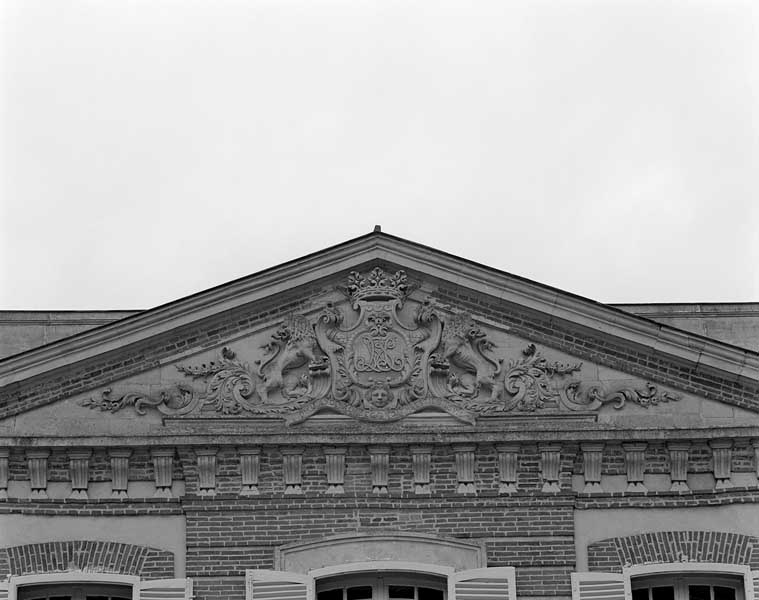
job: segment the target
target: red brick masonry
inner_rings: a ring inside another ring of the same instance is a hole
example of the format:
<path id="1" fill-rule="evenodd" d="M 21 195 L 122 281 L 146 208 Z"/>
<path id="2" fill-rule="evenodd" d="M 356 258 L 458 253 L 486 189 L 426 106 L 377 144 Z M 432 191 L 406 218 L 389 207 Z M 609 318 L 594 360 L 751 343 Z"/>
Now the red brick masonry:
<path id="1" fill-rule="evenodd" d="M 26 575 L 40 573 L 63 572 L 73 570 L 83 570 L 139 576 L 144 579 L 174 578 L 174 556 L 172 552 L 143 546 L 112 542 L 79 540 L 77 541 L 61 541 L 8 547 L 0 549 L 0 578 L 10 575 Z"/>
<path id="2" fill-rule="evenodd" d="M 622 572 L 622 567 L 648 563 L 677 562 L 704 562 L 749 565 L 753 569 L 759 568 L 759 538 L 735 533 L 707 531 L 666 531 L 622 537 L 608 538 L 588 545 L 588 563 L 590 571 Z"/>

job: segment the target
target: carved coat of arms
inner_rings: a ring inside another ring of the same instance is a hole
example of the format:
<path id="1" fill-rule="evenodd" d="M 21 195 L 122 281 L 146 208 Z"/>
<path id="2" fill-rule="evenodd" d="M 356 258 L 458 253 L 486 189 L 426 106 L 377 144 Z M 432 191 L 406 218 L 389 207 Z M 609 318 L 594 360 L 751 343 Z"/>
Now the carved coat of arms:
<path id="1" fill-rule="evenodd" d="M 440 341 L 442 327 L 440 321 L 428 305 L 422 305 L 416 313 L 412 323 L 405 323 L 399 318 L 398 311 L 402 306 L 408 289 L 406 275 L 400 271 L 391 277 L 377 267 L 367 277 L 353 272 L 349 278 L 348 290 L 359 318 L 350 326 L 343 327 L 344 316 L 337 310 L 329 306 L 322 314 L 315 325 L 316 339 L 328 357 L 333 375 L 331 379 L 331 399 L 356 407 L 362 407 L 368 410 L 397 408 L 428 396 L 428 380 L 427 376 L 429 357 Z"/>
<path id="2" fill-rule="evenodd" d="M 133 393 L 112 397 L 109 388 L 99 398 L 86 399 L 82 405 L 113 412 L 132 405 L 139 414 L 152 407 L 164 414 L 176 416 L 205 414 L 283 416 L 287 422 L 296 423 L 325 408 L 364 420 L 383 421 L 395 420 L 431 405 L 472 423 L 475 415 L 515 412 L 596 410 L 608 402 L 620 409 L 628 401 L 646 407 L 679 398 L 649 383 L 645 388 L 606 391 L 598 384 L 581 391 L 581 381 L 573 377 L 582 367 L 581 363 L 567 365 L 549 361 L 530 343 L 518 358 L 505 362 L 484 330 L 466 313 L 453 314 L 443 319 L 428 301 L 403 310 L 411 287 L 403 270 L 390 274 L 377 267 L 367 274 L 351 273 L 344 291 L 350 302 L 350 311 L 328 304 L 313 322 L 303 315 L 291 315 L 281 323 L 252 366 L 240 360 L 234 351 L 224 347 L 218 360 L 196 366 L 176 366 L 188 379 L 206 382 L 203 392 L 184 382 L 162 391 L 155 396 Z"/>

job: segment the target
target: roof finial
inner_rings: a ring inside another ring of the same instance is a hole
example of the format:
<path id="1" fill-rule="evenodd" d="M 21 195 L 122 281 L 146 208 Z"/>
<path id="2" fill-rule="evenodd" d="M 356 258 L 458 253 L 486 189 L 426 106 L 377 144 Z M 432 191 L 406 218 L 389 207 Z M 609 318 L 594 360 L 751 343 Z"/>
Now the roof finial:
<path id="1" fill-rule="evenodd" d="M 376 233 L 380 233 L 381 231 L 381 225 L 375 225 L 373 231 Z"/>

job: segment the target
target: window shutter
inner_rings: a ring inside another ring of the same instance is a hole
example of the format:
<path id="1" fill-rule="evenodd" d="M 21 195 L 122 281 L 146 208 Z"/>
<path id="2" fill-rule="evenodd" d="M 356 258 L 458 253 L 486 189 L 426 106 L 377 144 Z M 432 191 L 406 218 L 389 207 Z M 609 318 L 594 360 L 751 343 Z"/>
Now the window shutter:
<path id="1" fill-rule="evenodd" d="M 0 582 L 0 600 L 7 600 L 9 595 L 8 588 L 8 583 L 6 582 Z"/>
<path id="2" fill-rule="evenodd" d="M 192 586 L 192 580 L 189 578 L 180 578 L 176 579 L 164 579 L 144 581 L 140 583 L 140 600 L 192 600 L 193 591 Z"/>
<path id="3" fill-rule="evenodd" d="M 630 582 L 629 577 L 616 573 L 587 572 L 585 573 L 572 573 L 571 576 L 573 600 L 631 600 Z"/>
<path id="4" fill-rule="evenodd" d="M 448 600 L 516 600 L 515 571 L 514 567 L 493 567 L 468 570 L 455 573 L 448 578 Z"/>
<path id="5" fill-rule="evenodd" d="M 246 600 L 315 600 L 313 577 L 297 573 L 283 571 L 263 570 L 246 570 Z"/>

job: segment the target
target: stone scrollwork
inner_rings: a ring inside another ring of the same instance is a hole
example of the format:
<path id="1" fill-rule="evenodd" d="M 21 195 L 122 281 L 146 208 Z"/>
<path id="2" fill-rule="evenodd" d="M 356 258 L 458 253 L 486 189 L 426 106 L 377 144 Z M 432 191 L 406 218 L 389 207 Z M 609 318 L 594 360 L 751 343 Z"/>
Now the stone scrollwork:
<path id="1" fill-rule="evenodd" d="M 626 402 L 631 402 L 646 408 L 663 403 L 678 401 L 680 397 L 667 391 L 659 391 L 656 385 L 649 382 L 644 389 L 625 388 L 615 391 L 607 393 L 603 393 L 600 387 L 593 387 L 588 390 L 587 397 L 590 403 L 589 405 L 595 408 L 608 403 L 614 403 L 614 408 L 621 409 L 624 407 Z"/>
<path id="2" fill-rule="evenodd" d="M 116 412 L 129 406 L 134 407 L 135 412 L 141 416 L 146 414 L 146 408 L 155 408 L 160 412 L 166 415 L 181 415 L 190 413 L 199 406 L 199 399 L 192 388 L 184 384 L 178 384 L 174 389 L 164 390 L 159 393 L 157 397 L 152 397 L 139 393 L 128 393 L 112 398 L 112 388 L 107 388 L 102 391 L 100 398 L 87 398 L 81 401 L 82 406 L 109 412 Z"/>
<path id="3" fill-rule="evenodd" d="M 547 359 L 534 344 L 527 345 L 516 359 L 503 354 L 482 326 L 469 313 L 444 314 L 429 300 L 405 307 L 412 286 L 403 270 L 390 274 L 378 267 L 365 274 L 351 272 L 344 291 L 350 302 L 346 308 L 327 304 L 314 320 L 296 313 L 285 318 L 251 363 L 243 362 L 233 350 L 225 346 L 217 359 L 200 365 L 179 364 L 176 368 L 187 380 L 151 394 L 132 392 L 113 394 L 109 387 L 99 397 L 82 400 L 82 406 L 114 413 L 131 406 L 141 416 L 151 408 L 166 416 L 239 415 L 282 417 L 288 423 L 298 423 L 321 410 L 335 411 L 365 421 L 393 421 L 431 406 L 472 424 L 476 416 L 537 412 L 596 411 L 608 403 L 621 410 L 628 401 L 647 408 L 679 397 L 649 383 L 642 389 L 625 388 L 606 392 L 599 383 L 586 388 L 579 378 L 582 363 L 565 364 Z"/>
<path id="4" fill-rule="evenodd" d="M 507 404 L 508 407 L 531 412 L 544 407 L 548 401 L 558 400 L 566 407 L 572 409 L 584 406 L 582 402 L 578 402 L 574 399 L 577 381 L 570 381 L 562 385 L 555 385 L 552 381 L 554 377 L 562 377 L 580 371 L 582 364 L 565 365 L 557 362 L 550 362 L 540 354 L 534 344 L 530 344 L 522 351 L 523 357 L 519 359 L 511 361 L 505 375 L 506 391 L 513 396 Z"/>
<path id="5" fill-rule="evenodd" d="M 441 347 L 443 351 L 435 355 L 431 379 L 436 383 L 435 391 L 463 404 L 469 410 L 481 413 L 505 412 L 514 410 L 522 412 L 534 412 L 549 405 L 556 406 L 560 404 L 568 410 L 587 410 L 590 401 L 578 398 L 579 381 L 564 377 L 579 371 L 582 367 L 581 363 L 570 365 L 547 361 L 532 343 L 522 351 L 522 357 L 511 360 L 504 369 L 503 359 L 493 357 L 494 345 L 468 315 L 458 315 L 447 322 Z M 490 393 L 483 398 L 480 393 L 483 388 L 488 389 Z"/>

